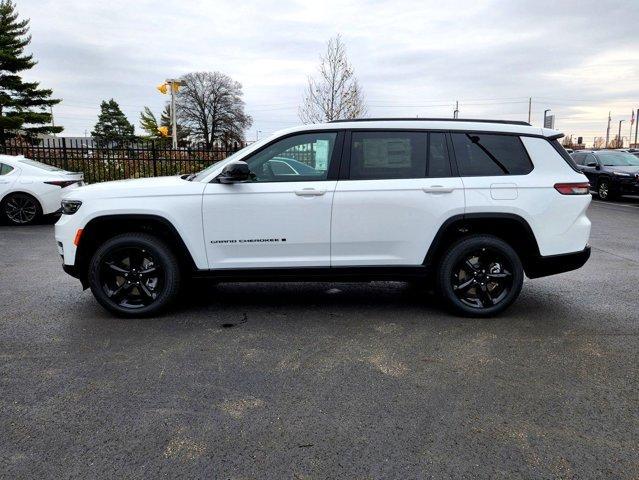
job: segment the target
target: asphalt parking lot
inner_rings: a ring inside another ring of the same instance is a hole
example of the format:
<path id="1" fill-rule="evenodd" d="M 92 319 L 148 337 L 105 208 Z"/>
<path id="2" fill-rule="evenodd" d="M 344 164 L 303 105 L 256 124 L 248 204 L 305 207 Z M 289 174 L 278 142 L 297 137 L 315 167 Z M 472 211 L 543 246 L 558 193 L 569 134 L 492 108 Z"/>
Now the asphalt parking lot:
<path id="1" fill-rule="evenodd" d="M 160 319 L 124 320 L 111 317 L 61 269 L 50 225 L 19 228 L 0 226 L 0 478 L 190 477 L 195 478 L 380 478 L 639 478 L 639 200 L 628 199 L 615 203 L 594 202 L 589 211 L 593 224 L 591 260 L 579 271 L 526 282 L 519 301 L 501 317 L 488 320 L 459 319 L 444 312 L 431 297 L 404 283 L 342 284 L 229 284 L 208 287 L 205 293 Z"/>

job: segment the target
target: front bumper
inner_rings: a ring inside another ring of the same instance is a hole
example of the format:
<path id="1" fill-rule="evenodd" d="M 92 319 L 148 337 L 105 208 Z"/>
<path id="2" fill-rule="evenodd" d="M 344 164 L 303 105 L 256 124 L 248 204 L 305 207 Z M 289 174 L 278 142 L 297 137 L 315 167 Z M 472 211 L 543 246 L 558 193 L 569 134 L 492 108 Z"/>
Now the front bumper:
<path id="1" fill-rule="evenodd" d="M 583 266 L 589 258 L 591 253 L 591 248 L 588 244 L 582 251 L 566 254 L 546 256 L 540 256 L 529 261 L 526 270 L 526 275 L 530 278 L 537 278 L 575 270 Z"/>

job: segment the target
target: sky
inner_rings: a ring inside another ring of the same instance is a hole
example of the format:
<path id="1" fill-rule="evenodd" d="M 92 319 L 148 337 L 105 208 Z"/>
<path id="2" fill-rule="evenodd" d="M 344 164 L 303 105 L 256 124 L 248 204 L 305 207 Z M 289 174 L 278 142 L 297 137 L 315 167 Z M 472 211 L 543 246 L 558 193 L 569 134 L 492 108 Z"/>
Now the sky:
<path id="1" fill-rule="evenodd" d="M 631 111 L 639 107 L 639 1 L 539 0 L 380 1 L 191 0 L 157 1 L 133 0 L 16 0 L 20 16 L 30 18 L 33 39 L 30 48 L 39 64 L 24 76 L 38 81 L 63 101 L 53 109 L 56 123 L 65 127 L 64 135 L 83 136 L 94 127 L 101 100 L 115 98 L 139 134 L 139 112 L 147 105 L 159 115 L 167 98 L 154 88 L 166 79 L 195 71 L 222 71 L 242 84 L 247 113 L 253 117 L 253 126 L 245 133 L 249 141 L 300 123 L 297 113 L 309 75 L 314 75 L 329 38 L 341 33 L 352 66 L 365 94 L 369 117 L 451 117 L 457 100 L 461 118 L 528 119 L 528 100 L 532 98 L 532 125 L 542 125 L 544 109 L 552 109 L 557 129 L 592 142 L 595 136 L 605 136 L 608 112 L 612 112 L 611 136 L 617 132 L 619 120 L 623 120 L 622 136 L 629 136 Z"/>

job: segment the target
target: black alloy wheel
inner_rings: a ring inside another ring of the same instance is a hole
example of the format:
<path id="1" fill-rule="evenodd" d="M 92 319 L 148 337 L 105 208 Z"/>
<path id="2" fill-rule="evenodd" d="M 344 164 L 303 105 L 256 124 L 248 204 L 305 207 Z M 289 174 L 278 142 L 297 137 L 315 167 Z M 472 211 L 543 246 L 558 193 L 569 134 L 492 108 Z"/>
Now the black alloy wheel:
<path id="1" fill-rule="evenodd" d="M 175 256 L 162 241 L 151 235 L 136 233 L 131 233 L 113 237 L 99 247 L 93 256 L 89 269 L 89 283 L 94 296 L 105 308 L 119 315 L 133 317 L 151 315 L 157 313 L 169 304 L 177 294 L 180 278 L 179 267 Z"/>
<path id="2" fill-rule="evenodd" d="M 488 235 L 477 235 L 466 238 L 454 243 L 444 255 L 437 275 L 438 289 L 453 310 L 465 316 L 484 317 L 495 315 L 509 306 L 519 295 L 523 282 L 523 269 L 520 259 L 512 247 L 501 239 Z"/>
<path id="3" fill-rule="evenodd" d="M 482 309 L 492 307 L 506 298 L 513 285 L 513 268 L 508 259 L 500 252 L 490 247 L 481 247 L 475 250 L 467 252 L 457 263 L 453 271 L 452 280 L 452 287 L 455 294 L 460 301 L 469 307 Z"/>
<path id="4" fill-rule="evenodd" d="M 41 208 L 38 201 L 30 195 L 21 193 L 16 193 L 7 197 L 3 203 L 3 212 L 8 221 L 14 225 L 29 225 L 34 223 L 41 215 Z"/>

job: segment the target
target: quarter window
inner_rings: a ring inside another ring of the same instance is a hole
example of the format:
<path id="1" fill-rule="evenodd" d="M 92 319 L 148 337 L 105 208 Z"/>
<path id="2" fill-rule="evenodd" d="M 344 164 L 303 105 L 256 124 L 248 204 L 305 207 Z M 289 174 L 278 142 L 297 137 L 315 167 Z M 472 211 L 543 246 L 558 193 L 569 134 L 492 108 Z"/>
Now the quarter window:
<path id="1" fill-rule="evenodd" d="M 291 136 L 275 142 L 246 160 L 253 175 L 253 182 L 317 181 L 327 179 L 329 169 L 337 135 L 335 132 L 320 132 Z"/>
<path id="2" fill-rule="evenodd" d="M 474 133 L 452 133 L 452 137 L 454 150 L 461 176 L 489 176 L 512 175 L 526 175 L 532 171 L 533 166 L 519 137 L 514 135 L 505 135 Z"/>
<path id="3" fill-rule="evenodd" d="M 1 164 L 0 162 L 0 176 L 5 175 L 13 171 L 13 167 L 10 166 L 6 164 Z"/>

